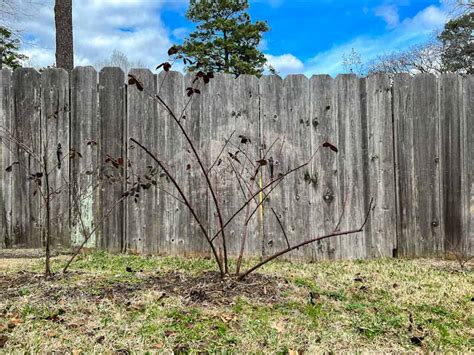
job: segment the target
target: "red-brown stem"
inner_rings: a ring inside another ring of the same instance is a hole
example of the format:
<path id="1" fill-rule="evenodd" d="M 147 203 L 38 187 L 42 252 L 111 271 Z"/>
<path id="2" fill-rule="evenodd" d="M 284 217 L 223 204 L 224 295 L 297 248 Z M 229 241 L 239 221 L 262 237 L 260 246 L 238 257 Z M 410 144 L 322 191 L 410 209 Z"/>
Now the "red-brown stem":
<path id="1" fill-rule="evenodd" d="M 223 229 L 246 207 L 248 203 L 249 203 L 259 194 L 264 191 L 269 187 L 278 182 L 282 180 L 287 176 L 294 172 L 299 170 L 309 164 L 319 150 L 319 146 L 318 149 L 314 153 L 309 159 L 309 160 L 302 164 L 290 170 L 276 178 L 272 180 L 262 187 L 260 188 L 248 198 L 246 202 L 232 215 L 218 232 L 212 237 L 211 242 L 215 239 L 221 231 Z"/>
<path id="2" fill-rule="evenodd" d="M 246 201 L 227 221 L 224 225 L 224 229 L 247 205 L 257 196 L 262 192 L 263 192 L 269 187 L 275 184 L 275 183 L 279 183 L 283 178 L 283 176 L 280 176 L 280 177 L 271 181 L 267 184 L 253 193 L 251 195 Z M 265 200 L 267 196 L 272 192 L 277 185 L 273 187 L 272 187 L 269 193 L 264 196 L 266 197 L 261 200 L 263 201 L 258 202 L 257 205 L 251 214 L 249 218 L 251 218 Z M 214 240 L 219 234 L 219 230 L 212 238 L 211 240 Z M 246 220 L 246 223 L 248 223 L 248 220 Z"/>
<path id="3" fill-rule="evenodd" d="M 246 242 L 248 234 L 248 223 L 244 223 L 244 227 L 243 234 L 241 241 L 240 249 L 236 267 L 236 275 L 239 275 L 243 258 L 245 247 Z M 248 219 L 250 212 L 250 204 L 247 204 L 246 211 L 246 219 Z"/>
<path id="4" fill-rule="evenodd" d="M 191 204 L 182 190 L 180 186 L 174 178 L 168 171 L 162 162 L 151 152 L 144 146 L 139 142 L 133 138 L 130 138 L 131 141 L 136 144 L 148 154 L 160 167 L 168 177 L 175 187 L 195 220 L 198 224 L 201 230 L 208 242 L 210 246 L 217 263 L 219 267 L 220 272 L 223 277 L 226 272 L 223 269 L 221 261 L 213 244 L 206 229 L 200 220 Z"/>
<path id="5" fill-rule="evenodd" d="M 271 208 L 272 211 L 275 216 L 282 231 L 286 241 L 288 249 L 289 247 L 290 249 L 290 243 L 283 225 L 279 217 L 273 208 Z"/>
<path id="6" fill-rule="evenodd" d="M 235 130 L 233 130 L 233 131 L 229 137 L 226 141 L 222 148 L 220 152 L 214 161 L 211 165 L 207 172 L 210 173 L 215 165 L 218 161 L 222 155 L 222 154 L 226 147 L 229 143 L 231 139 L 235 132 Z"/>
<path id="7" fill-rule="evenodd" d="M 357 233 L 362 232 L 368 220 L 372 207 L 373 199 L 371 199 L 367 213 L 365 219 L 360 228 L 353 230 L 339 232 L 333 233 L 326 235 L 307 240 L 295 245 L 282 250 L 268 257 L 254 266 L 249 269 L 244 273 L 238 277 L 238 280 L 242 280 L 251 273 L 269 262 L 293 250 L 314 242 L 338 236 L 354 234 Z"/>
<path id="8" fill-rule="evenodd" d="M 192 150 L 205 178 L 215 206 L 219 221 L 220 227 L 219 234 L 222 234 L 223 247 L 224 255 L 224 263 L 225 273 L 228 273 L 228 259 L 227 254 L 226 241 L 224 229 L 225 227 L 223 222 L 222 213 L 212 184 L 210 180 L 209 176 L 197 151 L 190 137 L 182 124 L 168 105 L 158 96 L 156 96 L 157 99 L 167 111 L 177 124 Z"/>

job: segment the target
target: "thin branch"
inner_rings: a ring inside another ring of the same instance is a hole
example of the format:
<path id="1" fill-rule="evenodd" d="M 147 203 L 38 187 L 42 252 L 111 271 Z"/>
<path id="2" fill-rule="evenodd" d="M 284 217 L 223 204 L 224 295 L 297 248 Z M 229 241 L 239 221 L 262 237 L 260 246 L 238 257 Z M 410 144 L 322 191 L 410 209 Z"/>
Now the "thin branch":
<path id="1" fill-rule="evenodd" d="M 249 269 L 238 278 L 239 281 L 243 280 L 247 276 L 254 271 L 259 268 L 271 261 L 293 250 L 297 249 L 301 247 L 315 242 L 333 237 L 353 234 L 362 232 L 368 220 L 372 207 L 373 199 L 371 199 L 367 213 L 365 219 L 360 228 L 352 230 L 345 231 L 333 233 L 326 235 L 307 240 L 293 246 L 284 249 L 280 251 L 265 259 Z"/>
<path id="2" fill-rule="evenodd" d="M 342 212 L 340 215 L 339 219 L 333 231 L 333 232 L 337 232 L 338 231 L 344 215 L 345 213 L 347 203 L 349 194 L 347 190 L 347 192 L 345 196 Z"/>
<path id="3" fill-rule="evenodd" d="M 286 232 L 280 219 L 278 215 L 272 207 L 271 209 L 277 220 L 282 231 L 284 236 L 287 243 L 287 247 L 290 248 L 290 245 L 289 240 L 287 236 Z"/>
<path id="4" fill-rule="evenodd" d="M 207 172 L 208 172 L 208 175 L 212 170 L 213 168 L 220 158 L 223 152 L 230 141 L 232 137 L 236 131 L 234 129 L 233 131 L 229 137 L 226 141 L 222 148 L 220 152 L 210 167 Z"/>
<path id="5" fill-rule="evenodd" d="M 276 178 L 272 180 L 268 183 L 259 189 L 249 197 L 245 203 L 233 214 L 221 228 L 222 229 L 226 227 L 246 206 L 249 203 L 257 196 L 262 192 L 276 183 L 282 180 L 287 176 L 296 171 L 297 171 L 306 166 L 310 163 L 317 151 L 310 157 L 309 160 L 302 164 L 290 170 Z M 221 231 L 220 229 L 213 237 L 211 240 L 214 240 L 219 234 Z"/>
<path id="6" fill-rule="evenodd" d="M 188 208 L 194 218 L 198 224 L 201 230 L 208 242 L 211 248 L 220 270 L 222 276 L 225 274 L 224 270 L 222 266 L 221 261 L 213 244 L 206 229 L 200 220 L 197 214 L 192 206 L 186 197 L 180 186 L 173 176 L 168 171 L 162 162 L 150 151 L 143 145 L 139 142 L 133 138 L 130 138 L 131 141 L 137 145 L 157 163 L 163 171 L 168 177 L 176 188 L 179 194 Z"/>
<path id="7" fill-rule="evenodd" d="M 213 200 L 218 216 L 220 228 L 219 232 L 222 236 L 223 241 L 224 261 L 225 273 L 228 273 L 228 264 L 226 242 L 223 219 L 221 210 L 212 184 L 200 156 L 197 151 L 192 140 L 182 124 L 171 109 L 159 96 L 155 96 L 159 103 L 167 110 L 170 115 L 178 125 L 182 133 L 186 139 L 192 150 L 204 176 Z"/>

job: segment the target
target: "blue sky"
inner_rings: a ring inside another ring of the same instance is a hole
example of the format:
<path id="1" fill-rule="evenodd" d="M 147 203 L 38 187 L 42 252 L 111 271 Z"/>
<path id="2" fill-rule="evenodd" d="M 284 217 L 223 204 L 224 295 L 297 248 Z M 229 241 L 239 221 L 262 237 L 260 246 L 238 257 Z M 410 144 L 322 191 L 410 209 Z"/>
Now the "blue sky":
<path id="1" fill-rule="evenodd" d="M 405 48 L 425 41 L 443 26 L 450 13 L 448 0 L 250 0 L 250 14 L 253 20 L 266 20 L 271 29 L 265 36 L 261 48 L 272 65 L 284 76 L 290 73 L 318 74 L 322 73 L 336 75 L 344 71 L 342 63 L 344 55 L 348 55 L 354 47 L 365 63 L 378 55 Z M 184 17 L 188 2 L 183 0 L 76 0 L 74 4 L 75 54 L 77 65 L 95 64 L 104 60 L 116 49 L 124 53 L 133 61 L 152 68 L 166 58 L 166 50 L 172 43 L 180 43 L 194 26 Z M 20 25 L 25 38 L 25 50 L 30 57 L 31 64 L 37 66 L 51 65 L 54 61 L 54 20 L 52 0 L 46 0 Z"/>

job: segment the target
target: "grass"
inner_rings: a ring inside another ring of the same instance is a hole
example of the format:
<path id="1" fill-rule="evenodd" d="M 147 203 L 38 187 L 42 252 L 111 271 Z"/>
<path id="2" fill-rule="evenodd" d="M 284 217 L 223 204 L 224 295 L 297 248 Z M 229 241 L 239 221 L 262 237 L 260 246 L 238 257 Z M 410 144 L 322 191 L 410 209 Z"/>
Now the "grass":
<path id="1" fill-rule="evenodd" d="M 0 260 L 0 333 L 6 342 L 0 351 L 11 352 L 138 352 L 221 352 L 294 354 L 321 352 L 408 351 L 412 352 L 443 351 L 474 352 L 474 280 L 471 263 L 463 273 L 458 271 L 455 262 L 425 259 L 410 260 L 394 259 L 305 263 L 276 262 L 263 268 L 260 272 L 264 277 L 249 280 L 242 292 L 234 291 L 228 299 L 220 296 L 221 289 L 236 286 L 231 281 L 217 282 L 210 288 L 200 288 L 199 278 L 215 268 L 212 260 L 169 257 L 147 257 L 95 253 L 80 256 L 69 276 L 46 282 L 40 276 L 42 261 Z M 66 259 L 59 257 L 54 259 L 53 267 L 58 271 Z M 215 296 L 205 295 L 213 292 L 215 286 Z"/>

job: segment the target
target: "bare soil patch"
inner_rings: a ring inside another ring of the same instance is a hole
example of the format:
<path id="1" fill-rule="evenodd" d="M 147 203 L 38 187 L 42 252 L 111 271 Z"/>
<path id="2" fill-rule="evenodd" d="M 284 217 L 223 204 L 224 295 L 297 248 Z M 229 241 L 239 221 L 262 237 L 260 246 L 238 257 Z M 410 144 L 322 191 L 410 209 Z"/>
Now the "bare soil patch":
<path id="1" fill-rule="evenodd" d="M 14 274 L 0 275 L 0 298 L 11 299 L 22 297 L 22 288 L 35 286 L 38 299 L 59 299 L 65 297 L 69 299 L 78 298 L 95 301 L 105 298 L 118 303 L 129 304 L 131 299 L 138 293 L 151 290 L 161 292 L 163 298 L 169 296 L 179 296 L 185 304 L 192 305 L 200 304 L 223 305 L 231 304 L 236 297 L 246 297 L 258 303 L 271 304 L 281 301 L 281 293 L 288 289 L 288 282 L 281 278 L 255 273 L 242 281 L 238 281 L 233 277 L 222 278 L 218 272 L 205 272 L 199 275 L 191 275 L 176 271 L 164 273 L 160 275 L 137 273 L 136 277 L 130 280 L 107 281 L 97 275 L 75 271 L 66 275 L 58 274 L 47 281 L 40 272 L 21 271 Z M 76 283 L 66 281 L 79 275 L 82 281 Z"/>

